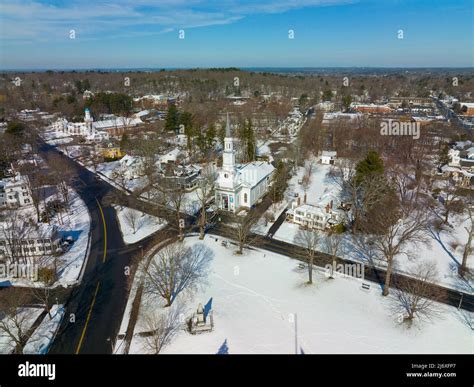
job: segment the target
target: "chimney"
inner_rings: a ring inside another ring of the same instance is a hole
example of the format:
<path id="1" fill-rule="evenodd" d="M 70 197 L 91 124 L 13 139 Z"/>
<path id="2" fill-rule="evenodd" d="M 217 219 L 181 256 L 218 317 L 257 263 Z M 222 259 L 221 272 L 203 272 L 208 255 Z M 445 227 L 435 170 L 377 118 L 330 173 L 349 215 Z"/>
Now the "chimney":
<path id="1" fill-rule="evenodd" d="M 300 197 L 298 197 L 297 200 L 297 206 L 301 205 L 300 204 Z"/>
<path id="2" fill-rule="evenodd" d="M 305 191 L 304 198 L 304 202 L 306 205 L 307 198 L 307 194 Z"/>
<path id="3" fill-rule="evenodd" d="M 330 208 L 329 203 L 326 207 L 326 213 L 330 213 Z"/>
<path id="4" fill-rule="evenodd" d="M 330 207 L 332 210 L 333 206 L 333 200 L 331 200 L 330 203 Z"/>

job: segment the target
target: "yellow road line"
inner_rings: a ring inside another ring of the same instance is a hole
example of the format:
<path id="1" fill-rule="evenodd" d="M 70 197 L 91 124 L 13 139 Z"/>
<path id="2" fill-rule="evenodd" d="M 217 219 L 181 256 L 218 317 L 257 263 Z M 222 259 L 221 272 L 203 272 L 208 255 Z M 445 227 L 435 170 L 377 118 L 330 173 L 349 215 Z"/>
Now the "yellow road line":
<path id="1" fill-rule="evenodd" d="M 91 315 L 96 299 L 100 285 L 100 280 L 97 284 L 93 299 L 89 310 L 85 324 L 76 350 L 76 354 L 79 354 L 85 334 L 87 330 L 88 325 Z"/>
<path id="2" fill-rule="evenodd" d="M 105 263 L 107 251 L 107 229 L 104 214 L 101 206 L 98 200 L 96 198 L 96 201 L 100 211 L 103 223 L 104 233 L 104 251 L 103 258 L 102 262 Z"/>

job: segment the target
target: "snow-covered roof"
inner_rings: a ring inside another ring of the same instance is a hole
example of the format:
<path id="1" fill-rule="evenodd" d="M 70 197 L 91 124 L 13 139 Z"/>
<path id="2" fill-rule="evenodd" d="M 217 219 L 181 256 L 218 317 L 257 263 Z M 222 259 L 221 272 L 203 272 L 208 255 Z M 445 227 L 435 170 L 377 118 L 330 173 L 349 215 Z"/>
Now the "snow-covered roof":
<path id="1" fill-rule="evenodd" d="M 143 110 L 138 112 L 134 115 L 139 118 L 140 118 L 149 114 L 150 114 L 150 111 L 148 110 Z"/>
<path id="2" fill-rule="evenodd" d="M 164 155 L 160 157 L 159 161 L 163 163 L 165 163 L 171 161 L 176 161 L 176 160 L 181 152 L 182 151 L 178 148 L 174 148 L 174 149 L 170 151 Z"/>
<path id="3" fill-rule="evenodd" d="M 136 118 L 116 117 L 118 118 L 93 122 L 93 125 L 94 129 L 98 130 L 103 129 L 120 127 L 129 126 L 135 126 L 143 123 L 143 122 L 140 118 Z"/>
<path id="4" fill-rule="evenodd" d="M 136 163 L 141 161 L 141 158 L 137 156 L 126 155 L 121 159 L 120 160 L 121 165 L 129 167 Z"/>
<path id="5" fill-rule="evenodd" d="M 322 157 L 335 157 L 337 156 L 337 152 L 335 151 L 322 151 L 321 156 Z"/>
<path id="6" fill-rule="evenodd" d="M 252 162 L 239 167 L 238 166 L 236 178 L 239 183 L 252 187 L 257 185 L 260 181 L 269 176 L 275 169 L 271 163 L 263 162 Z"/>

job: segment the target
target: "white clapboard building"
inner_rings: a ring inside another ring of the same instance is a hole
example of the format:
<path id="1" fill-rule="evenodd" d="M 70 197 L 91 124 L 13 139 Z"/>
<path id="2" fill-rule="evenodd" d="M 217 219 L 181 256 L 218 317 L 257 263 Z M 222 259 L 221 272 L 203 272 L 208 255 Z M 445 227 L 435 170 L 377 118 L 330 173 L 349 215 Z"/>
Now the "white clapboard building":
<path id="1" fill-rule="evenodd" d="M 251 209 L 267 192 L 271 183 L 271 179 L 275 169 L 272 164 L 264 161 L 252 162 L 245 164 L 236 164 L 235 157 L 234 140 L 231 133 L 231 126 L 229 116 L 227 114 L 226 132 L 226 136 L 224 140 L 223 161 L 222 167 L 219 171 L 215 192 L 215 201 L 218 208 L 224 210 L 236 213 L 239 209 Z"/>

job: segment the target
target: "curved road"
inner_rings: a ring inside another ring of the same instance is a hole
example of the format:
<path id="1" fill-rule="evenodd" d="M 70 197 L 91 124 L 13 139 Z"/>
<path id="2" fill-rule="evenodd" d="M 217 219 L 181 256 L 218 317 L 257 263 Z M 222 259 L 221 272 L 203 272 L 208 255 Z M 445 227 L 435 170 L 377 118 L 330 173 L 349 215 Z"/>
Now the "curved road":
<path id="1" fill-rule="evenodd" d="M 74 177 L 71 185 L 76 190 L 87 205 L 91 218 L 91 238 L 90 252 L 81 284 L 71 289 L 66 296 L 66 314 L 56 338 L 51 347 L 49 353 L 93 353 L 98 354 L 111 353 L 114 341 L 118 333 L 128 297 L 130 275 L 126 275 L 126 268 L 131 266 L 133 258 L 141 253 L 140 245 L 127 246 L 123 241 L 115 211 L 110 202 L 109 196 L 120 198 L 123 194 L 109 184 L 97 178 L 94 174 L 59 152 L 55 147 L 42 143 L 39 151 L 42 157 L 47 160 L 49 154 L 54 153 L 59 154 L 70 169 L 74 171 Z M 164 237 L 166 230 L 140 242 L 144 250 L 155 241 Z"/>

